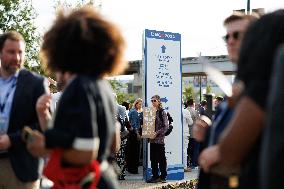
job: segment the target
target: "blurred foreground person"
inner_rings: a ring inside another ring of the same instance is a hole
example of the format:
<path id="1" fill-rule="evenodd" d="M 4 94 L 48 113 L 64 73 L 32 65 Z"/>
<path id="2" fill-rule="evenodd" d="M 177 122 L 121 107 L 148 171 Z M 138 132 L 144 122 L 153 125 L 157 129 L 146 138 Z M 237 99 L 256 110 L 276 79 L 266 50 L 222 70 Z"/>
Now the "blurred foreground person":
<path id="1" fill-rule="evenodd" d="M 244 37 L 240 53 L 238 65 L 237 78 L 243 82 L 245 87 L 243 93 L 238 102 L 233 119 L 230 121 L 229 125 L 222 134 L 220 142 L 220 157 L 221 163 L 227 166 L 232 166 L 241 165 L 239 184 L 241 189 L 247 188 L 249 189 L 260 188 L 259 181 L 259 158 L 261 138 L 262 131 L 265 125 L 266 113 L 266 107 L 274 59 L 277 49 L 284 41 L 284 10 L 279 10 L 263 16 L 257 21 L 250 26 Z"/>
<path id="2" fill-rule="evenodd" d="M 31 153 L 36 156 L 43 156 L 51 152 L 49 161 L 43 172 L 48 178 L 54 182 L 54 188 L 97 188 L 107 189 L 118 188 L 116 177 L 114 173 L 113 168 L 109 165 L 107 160 L 111 152 L 115 153 L 119 146 L 119 135 L 115 137 L 116 129 L 116 120 L 114 115 L 116 114 L 116 105 L 111 87 L 105 79 L 104 81 L 104 76 L 122 71 L 125 65 L 123 58 L 124 46 L 124 41 L 120 32 L 114 25 L 104 19 L 92 7 L 85 7 L 72 11 L 69 15 L 65 15 L 61 12 L 53 25 L 44 36 L 41 50 L 41 54 L 50 69 L 57 73 L 57 80 L 65 84 L 62 95 L 57 105 L 57 109 L 55 114 L 48 123 L 50 115 L 48 110 L 50 102 L 50 96 L 46 95 L 42 96 L 37 103 L 37 110 L 40 120 L 41 126 L 45 131 L 43 135 L 38 132 L 31 132 L 31 141 L 28 142 L 28 147 Z"/>
<path id="3" fill-rule="evenodd" d="M 284 143 L 283 136 L 284 130 L 283 126 L 284 120 L 283 112 L 284 102 L 284 84 L 283 86 L 284 78 L 284 47 L 282 46 L 279 50 L 276 57 L 276 61 L 273 69 L 271 83 L 270 93 L 268 97 L 267 118 L 267 124 L 265 129 L 263 133 L 263 138 L 261 152 L 261 157 L 259 165 L 260 169 L 260 183 L 261 189 L 273 189 L 284 188 L 283 177 L 284 162 L 283 151 Z"/>
<path id="4" fill-rule="evenodd" d="M 204 142 L 204 148 L 201 153 L 199 158 L 199 162 L 202 169 L 200 173 L 199 178 L 198 188 L 200 189 L 229 188 L 230 186 L 229 179 L 232 175 L 224 172 L 222 169 L 220 172 L 220 166 L 218 169 L 218 164 L 220 160 L 220 155 L 218 141 L 220 136 L 223 131 L 228 125 L 233 116 L 235 108 L 231 106 L 230 107 L 228 99 L 223 101 L 223 97 L 216 97 L 216 112 L 214 116 L 213 123 L 212 127 L 207 127 L 209 128 L 206 134 L 206 138 Z M 223 39 L 226 44 L 229 58 L 232 62 L 236 65 L 239 58 L 239 53 L 243 38 L 244 35 L 248 27 L 251 23 L 257 19 L 255 16 L 249 15 L 244 14 L 239 12 L 236 12 L 229 16 L 225 19 L 223 24 L 226 30 L 226 34 Z M 237 78 L 232 87 L 238 86 L 238 81 Z M 212 165 L 217 165 L 212 169 L 211 167 Z"/>

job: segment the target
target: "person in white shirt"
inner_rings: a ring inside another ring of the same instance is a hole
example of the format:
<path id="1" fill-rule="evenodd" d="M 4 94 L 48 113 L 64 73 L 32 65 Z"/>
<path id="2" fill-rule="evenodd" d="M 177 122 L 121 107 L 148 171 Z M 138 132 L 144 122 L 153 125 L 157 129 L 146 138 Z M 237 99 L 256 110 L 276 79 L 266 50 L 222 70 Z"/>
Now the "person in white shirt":
<path id="1" fill-rule="evenodd" d="M 190 169 L 187 165 L 188 160 L 187 155 L 187 151 L 189 140 L 189 135 L 190 137 L 189 130 L 189 125 L 192 125 L 193 123 L 193 119 L 191 117 L 190 113 L 187 109 L 183 108 L 182 112 L 183 118 L 183 160 L 184 170 L 186 171 L 190 171 Z"/>

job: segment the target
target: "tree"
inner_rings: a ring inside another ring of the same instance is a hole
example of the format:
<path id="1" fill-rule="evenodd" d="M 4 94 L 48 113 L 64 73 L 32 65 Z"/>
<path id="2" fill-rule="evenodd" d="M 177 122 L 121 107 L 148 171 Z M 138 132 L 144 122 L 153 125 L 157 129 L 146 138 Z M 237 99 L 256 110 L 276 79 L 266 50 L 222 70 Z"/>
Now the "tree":
<path id="1" fill-rule="evenodd" d="M 210 85 L 207 85 L 206 88 L 206 94 L 208 94 L 212 93 L 212 89 Z"/>
<path id="2" fill-rule="evenodd" d="M 195 94 L 194 89 L 192 85 L 189 85 L 185 87 L 183 91 L 183 95 L 185 98 L 187 100 L 191 98 L 195 99 L 193 98 L 195 98 Z"/>
<path id="3" fill-rule="evenodd" d="M 102 5 L 102 1 L 98 0 L 78 0 L 74 3 L 67 2 L 69 1 L 67 0 L 55 0 L 55 7 L 54 5 L 55 10 L 60 9 L 58 8 L 68 9 L 73 8 L 77 8 L 81 7 L 85 5 L 89 5 L 93 6 L 98 9 L 100 9 Z"/>
<path id="4" fill-rule="evenodd" d="M 0 33 L 13 30 L 17 31 L 22 34 L 26 42 L 26 60 L 24 66 L 31 70 L 42 74 L 43 70 L 39 62 L 39 58 L 38 54 L 40 45 L 40 35 L 35 25 L 35 20 L 37 16 L 36 12 L 32 5 L 32 0 L 0 0 Z"/>
<path id="5" fill-rule="evenodd" d="M 124 87 L 122 86 L 124 85 L 117 80 L 115 79 L 111 79 L 109 80 L 108 80 L 111 86 L 115 93 L 118 93 L 120 88 Z"/>
<path id="6" fill-rule="evenodd" d="M 130 102 L 134 102 L 135 98 L 134 94 L 129 93 L 125 93 L 121 92 L 121 89 L 126 87 L 125 85 L 127 84 L 124 84 L 115 79 L 110 79 L 108 80 L 113 90 L 116 94 L 117 98 L 117 102 L 120 104 L 122 104 L 122 102 L 126 101 Z"/>

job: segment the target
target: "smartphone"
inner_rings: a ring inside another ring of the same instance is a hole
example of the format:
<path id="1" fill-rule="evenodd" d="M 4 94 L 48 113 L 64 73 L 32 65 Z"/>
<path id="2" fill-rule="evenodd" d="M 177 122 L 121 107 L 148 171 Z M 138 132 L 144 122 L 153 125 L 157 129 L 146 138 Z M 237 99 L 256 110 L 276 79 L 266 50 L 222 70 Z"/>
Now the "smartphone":
<path id="1" fill-rule="evenodd" d="M 33 141 L 33 136 L 32 135 L 33 131 L 30 127 L 26 126 L 25 126 L 22 131 L 22 137 L 23 141 L 26 141 L 24 142 L 29 143 Z"/>

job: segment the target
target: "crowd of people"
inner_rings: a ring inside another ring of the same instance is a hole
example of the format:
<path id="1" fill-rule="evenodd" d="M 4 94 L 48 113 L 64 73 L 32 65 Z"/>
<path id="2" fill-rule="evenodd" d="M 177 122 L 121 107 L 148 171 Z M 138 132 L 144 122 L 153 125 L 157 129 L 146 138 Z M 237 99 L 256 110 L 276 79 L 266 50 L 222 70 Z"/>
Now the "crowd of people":
<path id="1" fill-rule="evenodd" d="M 119 188 L 118 180 L 125 180 L 126 170 L 131 174 L 139 174 L 142 144 L 141 140 L 143 120 L 143 99 L 137 98 L 132 104 L 125 102 L 119 105 L 111 88 L 105 77 L 111 75 L 120 73 L 127 67 L 124 57 L 125 43 L 121 33 L 117 26 L 107 20 L 90 7 L 83 7 L 72 11 L 68 14 L 61 12 L 52 26 L 44 35 L 40 55 L 44 64 L 56 77 L 59 92 L 55 95 L 50 94 L 47 79 L 23 68 L 25 57 L 25 41 L 22 35 L 15 31 L 8 31 L 0 36 L 0 171 L 0 188 L 15 189 L 13 188 L 39 189 L 42 173 L 54 183 L 53 188 L 58 189 L 69 188 L 114 189 Z M 208 101 L 204 100 L 196 107 L 194 98 L 185 99 L 182 111 L 183 123 L 183 163 L 184 171 L 188 172 L 192 169 L 200 169 L 198 189 L 216 188 L 265 189 L 281 188 L 283 143 L 281 134 L 283 94 L 282 80 L 284 49 L 281 45 L 284 41 L 284 10 L 279 10 L 260 17 L 238 13 L 234 13 L 223 21 L 227 33 L 224 37 L 230 60 L 237 65 L 237 76 L 233 86 L 233 95 L 229 97 L 217 96 L 214 100 L 214 113 L 208 109 Z M 167 182 L 167 161 L 165 149 L 165 137 L 170 125 L 168 114 L 164 108 L 159 95 L 151 96 L 152 108 L 156 111 L 154 135 L 149 139 L 152 176 L 147 182 L 152 183 Z"/>

